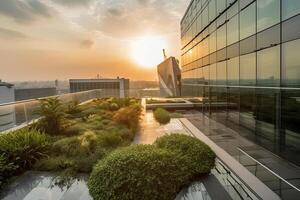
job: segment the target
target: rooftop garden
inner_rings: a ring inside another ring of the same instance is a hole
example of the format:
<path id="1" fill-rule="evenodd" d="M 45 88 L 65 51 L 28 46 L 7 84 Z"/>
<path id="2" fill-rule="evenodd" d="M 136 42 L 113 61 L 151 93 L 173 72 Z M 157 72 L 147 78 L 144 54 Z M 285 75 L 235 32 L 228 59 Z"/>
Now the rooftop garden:
<path id="1" fill-rule="evenodd" d="M 143 199 L 160 200 L 169 200 L 174 199 L 180 191 L 194 181 L 208 174 L 214 166 L 215 154 L 208 146 L 199 140 L 189 136 L 177 134 L 166 135 L 158 139 L 151 145 L 131 145 L 139 126 L 142 111 L 140 100 L 132 98 L 126 99 L 118 99 L 114 98 L 98 99 L 82 104 L 76 102 L 62 103 L 58 98 L 40 99 L 40 107 L 36 112 L 41 116 L 39 120 L 25 128 L 4 134 L 0 136 L 0 186 L 3 187 L 28 170 L 51 172 L 58 175 L 58 184 L 64 184 L 82 173 L 89 175 L 88 187 L 90 194 L 94 200 L 112 200 L 116 199 L 133 200 Z M 162 124 L 167 124 L 172 117 L 171 113 L 159 107 L 154 113 L 156 120 Z"/>
<path id="2" fill-rule="evenodd" d="M 130 145 L 138 128 L 141 111 L 140 101 L 136 99 L 121 99 L 111 98 L 94 100 L 80 106 L 77 102 L 72 102 L 64 104 L 57 98 L 40 100 L 40 108 L 36 112 L 42 117 L 37 122 L 25 128 L 5 134 L 0 136 L 0 184 L 2 188 L 12 177 L 17 176 L 28 170 L 32 170 L 58 172 L 63 176 L 72 176 L 78 173 L 90 173 L 95 163 L 117 148 Z"/>

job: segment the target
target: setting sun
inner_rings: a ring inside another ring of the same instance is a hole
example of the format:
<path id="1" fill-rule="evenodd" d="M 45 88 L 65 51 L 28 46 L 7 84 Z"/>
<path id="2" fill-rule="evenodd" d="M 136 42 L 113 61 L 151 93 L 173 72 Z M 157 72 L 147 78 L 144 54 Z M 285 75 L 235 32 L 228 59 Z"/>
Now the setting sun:
<path id="1" fill-rule="evenodd" d="M 163 55 L 162 51 L 165 47 L 165 42 L 161 37 L 145 36 L 147 37 L 142 37 L 132 42 L 132 49 L 131 54 L 132 52 L 132 57 L 137 64 L 141 65 L 141 67 L 150 68 L 154 67 L 163 61 Z"/>

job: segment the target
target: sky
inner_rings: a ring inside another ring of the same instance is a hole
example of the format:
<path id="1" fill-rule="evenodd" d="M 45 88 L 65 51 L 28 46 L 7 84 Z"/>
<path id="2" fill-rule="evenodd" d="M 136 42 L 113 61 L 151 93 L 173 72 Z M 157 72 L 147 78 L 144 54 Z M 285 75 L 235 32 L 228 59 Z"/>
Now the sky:
<path id="1" fill-rule="evenodd" d="M 180 21 L 188 5 L 190 0 L 0 0 L 0 79 L 7 81 L 42 80 L 65 80 L 71 78 L 96 78 L 98 73 L 101 77 L 125 77 L 134 80 L 157 80 L 155 65 L 163 60 L 162 48 L 165 48 L 168 56 L 180 57 Z"/>

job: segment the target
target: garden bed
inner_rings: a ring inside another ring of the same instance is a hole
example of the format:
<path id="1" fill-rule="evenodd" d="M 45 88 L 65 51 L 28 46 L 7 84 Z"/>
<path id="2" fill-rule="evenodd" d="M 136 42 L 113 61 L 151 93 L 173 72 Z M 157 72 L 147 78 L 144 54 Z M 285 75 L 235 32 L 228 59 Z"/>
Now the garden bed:
<path id="1" fill-rule="evenodd" d="M 129 146 L 133 139 L 138 128 L 141 111 L 140 101 L 136 99 L 121 99 L 111 98 L 94 100 L 83 105 L 73 102 L 64 104 L 59 100 L 54 98 L 41 100 L 40 105 L 40 109 L 36 112 L 42 117 L 39 121 L 25 128 L 4 134 L 0 136 L 0 186 L 6 185 L 11 178 L 19 175 L 28 170 L 34 170 L 52 172 L 57 172 L 64 176 L 74 176 L 79 173 L 90 173 L 94 165 L 112 151 L 120 147 Z"/>

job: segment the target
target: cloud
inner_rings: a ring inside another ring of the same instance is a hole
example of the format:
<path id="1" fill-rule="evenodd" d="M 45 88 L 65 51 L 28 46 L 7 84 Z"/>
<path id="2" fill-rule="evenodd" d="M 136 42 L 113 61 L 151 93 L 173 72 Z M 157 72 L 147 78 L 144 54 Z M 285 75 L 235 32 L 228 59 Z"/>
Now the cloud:
<path id="1" fill-rule="evenodd" d="M 93 0 L 51 0 L 59 4 L 66 6 L 71 6 L 69 7 L 76 6 L 86 6 L 90 4 Z"/>
<path id="2" fill-rule="evenodd" d="M 41 17 L 46 18 L 50 18 L 52 10 L 47 6 L 40 1 L 38 0 L 29 0 L 25 1 L 17 0 L 0 0 L 0 15 L 3 15 L 13 19 L 18 23 L 30 23 L 34 21 L 38 18 Z"/>
<path id="3" fill-rule="evenodd" d="M 91 48 L 94 44 L 95 43 L 91 40 L 82 40 L 80 43 L 80 47 L 85 48 Z"/>
<path id="4" fill-rule="evenodd" d="M 8 29 L 2 28 L 0 26 L 0 38 L 9 39 L 27 39 L 28 37 L 28 36 L 20 32 Z"/>
<path id="5" fill-rule="evenodd" d="M 93 29 L 101 32 L 109 36 L 116 37 L 133 37 L 144 32 L 150 32 L 153 30 L 160 33 L 167 34 L 178 30 L 179 26 L 179 22 L 186 8 L 187 1 L 185 0 L 115 0 L 108 1 L 98 1 L 95 5 L 93 12 L 81 15 L 77 21 L 82 26 L 87 29 Z"/>

